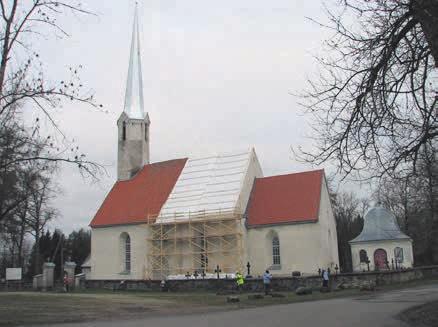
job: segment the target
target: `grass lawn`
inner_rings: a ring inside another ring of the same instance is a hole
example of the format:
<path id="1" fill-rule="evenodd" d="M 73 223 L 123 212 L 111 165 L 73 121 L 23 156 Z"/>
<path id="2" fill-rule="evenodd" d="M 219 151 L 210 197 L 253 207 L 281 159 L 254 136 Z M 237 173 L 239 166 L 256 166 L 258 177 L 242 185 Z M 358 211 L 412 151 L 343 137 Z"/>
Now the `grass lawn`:
<path id="1" fill-rule="evenodd" d="M 240 303 L 226 303 L 226 296 L 219 296 L 214 293 L 201 292 L 183 293 L 166 293 L 131 291 L 86 290 L 72 293 L 32 292 L 0 292 L 0 326 L 12 326 L 22 324 L 28 324 L 74 322 L 98 320 L 143 318 L 152 315 L 184 314 L 197 313 L 218 310 L 232 310 L 257 306 L 329 299 L 338 297 L 355 296 L 362 294 L 370 294 L 354 290 L 345 290 L 337 292 L 325 293 L 315 292 L 309 295 L 298 296 L 291 292 L 280 293 L 285 297 L 265 297 L 261 299 L 248 299 L 248 293 L 239 294 Z M 422 285 L 429 283 L 438 283 L 434 281 L 420 281 L 398 285 L 394 285 L 384 288 L 385 290 Z"/>
<path id="2" fill-rule="evenodd" d="M 192 293 L 164 293 L 127 291 L 123 292 L 99 291 L 78 292 L 66 294 L 62 293 L 15 292 L 8 293 L 0 291 L 0 326 L 12 326 L 22 324 L 28 324 L 74 322 L 98 320 L 125 319 L 139 318 L 152 315 L 181 314 L 199 313 L 216 310 L 229 310 L 252 307 L 263 305 L 281 304 L 299 301 L 307 301 L 325 299 L 342 296 L 356 295 L 360 292 L 356 290 L 348 290 L 323 294 L 316 292 L 310 295 L 298 296 L 291 292 L 282 294 L 286 297 L 282 298 L 266 297 L 262 299 L 248 299 L 248 293 L 239 295 L 240 303 L 226 303 L 226 296 L 219 296 L 213 293 L 200 292 Z"/>
<path id="3" fill-rule="evenodd" d="M 400 314 L 400 318 L 406 322 L 414 326 L 421 324 L 423 326 L 438 326 L 438 300 L 433 302 L 428 303 L 418 306 L 416 306 L 405 311 Z"/>

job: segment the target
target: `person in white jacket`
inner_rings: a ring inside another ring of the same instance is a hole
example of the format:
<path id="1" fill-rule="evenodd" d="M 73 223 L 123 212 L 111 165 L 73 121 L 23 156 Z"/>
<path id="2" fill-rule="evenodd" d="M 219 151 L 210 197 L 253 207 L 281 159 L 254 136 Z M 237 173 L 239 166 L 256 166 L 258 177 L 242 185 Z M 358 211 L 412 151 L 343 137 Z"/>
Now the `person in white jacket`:
<path id="1" fill-rule="evenodd" d="M 263 275 L 263 283 L 264 285 L 265 295 L 268 295 L 270 293 L 271 289 L 271 285 L 272 275 L 269 271 L 270 270 L 266 270 L 264 274 Z"/>

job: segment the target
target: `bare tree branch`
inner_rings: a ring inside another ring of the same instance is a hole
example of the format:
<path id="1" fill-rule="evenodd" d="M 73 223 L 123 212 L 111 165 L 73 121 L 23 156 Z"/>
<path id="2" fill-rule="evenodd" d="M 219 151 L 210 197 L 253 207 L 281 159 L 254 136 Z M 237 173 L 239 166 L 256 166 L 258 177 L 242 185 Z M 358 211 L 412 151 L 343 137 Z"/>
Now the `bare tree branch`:
<path id="1" fill-rule="evenodd" d="M 308 81 L 308 89 L 301 95 L 301 104 L 314 118 L 313 126 L 315 145 L 314 152 L 300 150 L 298 158 L 318 165 L 328 161 L 336 163 L 339 171 L 345 176 L 352 174 L 361 179 L 394 175 L 405 174 L 416 169 L 419 153 L 424 146 L 430 142 L 436 142 L 438 134 L 437 107 L 437 82 L 434 71 L 435 59 L 430 42 L 438 42 L 433 38 L 427 38 L 423 29 L 424 19 L 415 14 L 412 8 L 417 0 L 381 1 L 342 0 L 340 13 L 326 10 L 331 24 L 325 25 L 335 33 L 325 44 L 327 49 L 325 58 L 317 58 L 321 69 L 318 77 Z M 438 10 L 438 1 L 435 5 L 428 3 Z M 438 18 L 432 15 L 429 19 L 434 20 Z M 352 20 L 355 24 L 346 24 Z"/>

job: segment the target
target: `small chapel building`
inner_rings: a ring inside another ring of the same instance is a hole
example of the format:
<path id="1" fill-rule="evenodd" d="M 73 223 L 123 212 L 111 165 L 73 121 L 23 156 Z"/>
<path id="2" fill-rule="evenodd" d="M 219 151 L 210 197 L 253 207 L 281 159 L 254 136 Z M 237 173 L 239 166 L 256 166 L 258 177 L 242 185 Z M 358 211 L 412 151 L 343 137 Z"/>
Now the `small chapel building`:
<path id="1" fill-rule="evenodd" d="M 150 119 L 144 108 L 137 11 L 136 9 L 133 32 L 124 110 L 117 122 L 118 130 L 118 178 L 90 223 L 92 234 L 87 278 L 96 280 L 159 279 L 190 275 L 234 274 L 238 271 L 246 273 L 249 262 L 251 275 L 260 276 L 268 268 L 274 275 L 290 276 L 293 271 L 299 271 L 303 274 L 316 274 L 319 268 L 333 268 L 339 265 L 336 226 L 324 171 L 318 170 L 265 177 L 254 149 L 218 154 L 197 158 L 181 158 L 160 162 L 150 163 L 149 142 Z"/>
<path id="2" fill-rule="evenodd" d="M 349 242 L 351 247 L 353 271 L 382 270 L 409 268 L 413 266 L 413 260 L 412 239 L 401 231 L 395 215 L 389 210 L 380 206 L 369 209 L 364 218 L 364 225 L 360 234 L 355 238 Z"/>

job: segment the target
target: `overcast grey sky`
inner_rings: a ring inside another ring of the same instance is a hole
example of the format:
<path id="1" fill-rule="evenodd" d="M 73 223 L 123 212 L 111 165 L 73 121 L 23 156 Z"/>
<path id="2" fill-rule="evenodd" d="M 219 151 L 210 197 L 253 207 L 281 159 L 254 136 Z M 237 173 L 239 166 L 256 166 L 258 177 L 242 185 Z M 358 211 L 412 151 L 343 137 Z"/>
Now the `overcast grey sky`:
<path id="1" fill-rule="evenodd" d="M 305 170 L 311 168 L 293 160 L 289 146 L 309 148 L 311 142 L 304 137 L 309 131 L 297 98 L 289 94 L 302 91 L 306 79 L 317 70 L 312 55 L 320 51 L 327 32 L 305 17 L 323 19 L 322 1 L 261 0 L 224 0 L 215 2 L 198 0 L 143 0 L 139 4 L 145 107 L 151 117 L 151 158 L 152 162 L 189 156 L 200 156 L 216 152 L 240 150 L 254 146 L 266 176 Z M 134 0 L 114 1 L 89 0 L 83 6 L 97 13 L 98 17 L 72 16 L 63 22 L 63 27 L 71 34 L 70 38 L 42 40 L 38 45 L 43 60 L 49 64 L 48 75 L 54 79 L 61 78 L 69 65 L 83 65 L 82 77 L 84 84 L 94 90 L 98 101 L 104 104 L 107 114 L 89 108 L 67 104 L 55 114 L 64 133 L 76 141 L 89 158 L 107 165 L 109 176 L 104 176 L 100 183 L 91 185 L 83 180 L 74 167 L 63 166 L 59 180 L 64 193 L 54 202 L 62 216 L 53 225 L 68 232 L 79 227 L 86 227 L 115 181 L 117 141 L 116 136 L 116 121 L 123 108 L 134 6 Z"/>

